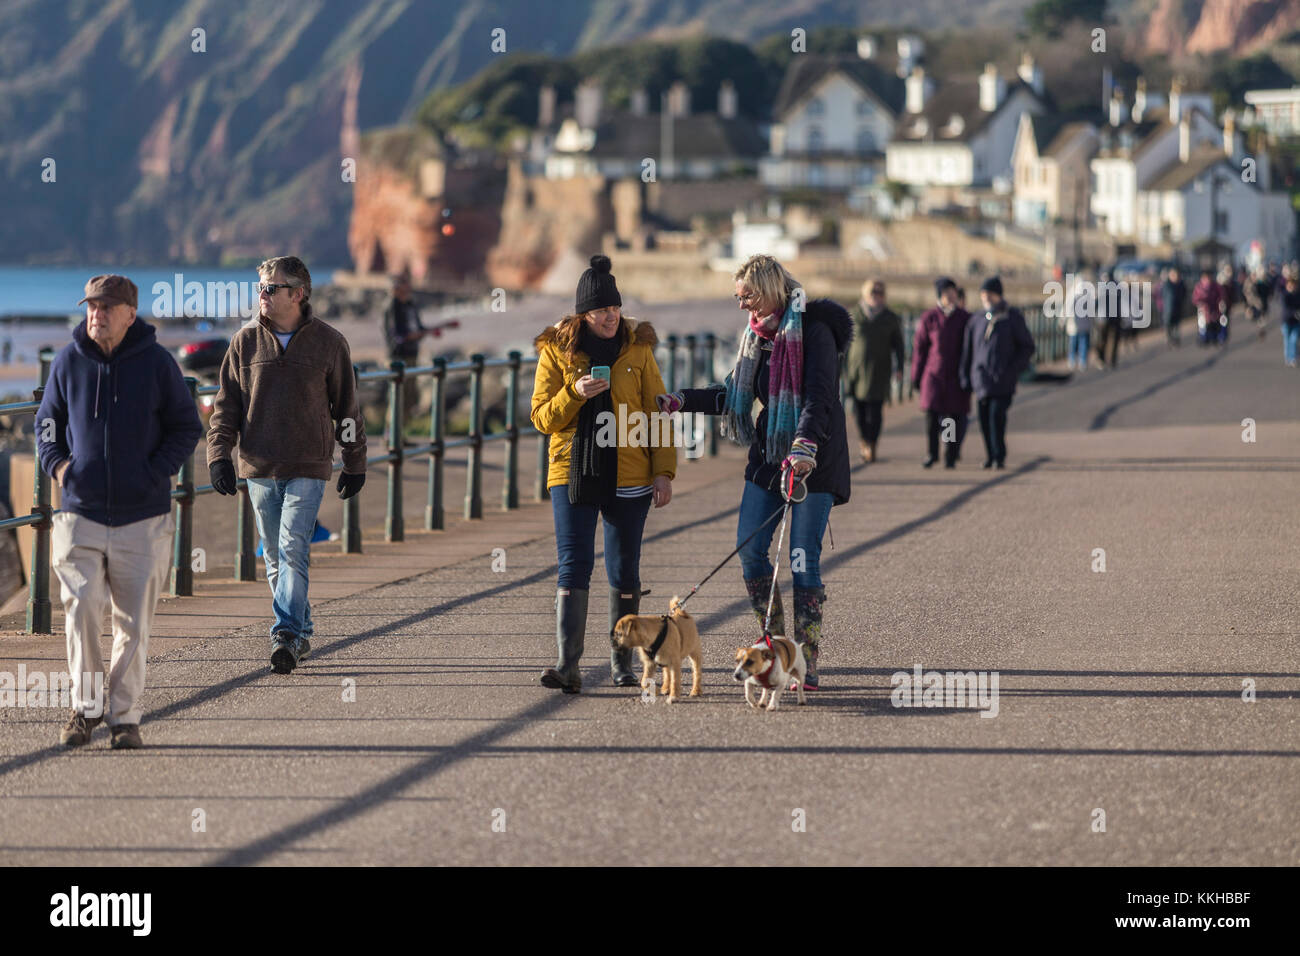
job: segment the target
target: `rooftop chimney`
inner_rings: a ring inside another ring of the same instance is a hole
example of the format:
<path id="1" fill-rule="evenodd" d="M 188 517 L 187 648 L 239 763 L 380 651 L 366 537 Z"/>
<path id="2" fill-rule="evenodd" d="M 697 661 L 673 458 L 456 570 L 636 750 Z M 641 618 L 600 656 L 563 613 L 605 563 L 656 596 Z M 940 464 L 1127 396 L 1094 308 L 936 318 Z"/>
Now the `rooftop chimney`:
<path id="1" fill-rule="evenodd" d="M 1111 126 L 1116 127 L 1123 126 L 1127 120 L 1127 106 L 1125 102 L 1122 88 L 1118 87 L 1114 88 L 1109 106 L 1109 122 Z"/>
<path id="2" fill-rule="evenodd" d="M 1147 99 L 1146 82 L 1144 77 L 1138 77 L 1136 81 L 1135 96 L 1132 112 L 1132 118 L 1135 123 L 1140 123 L 1146 111 Z"/>
<path id="3" fill-rule="evenodd" d="M 1032 54 L 1027 51 L 1022 54 L 1021 62 L 1017 70 L 1017 74 L 1022 81 L 1033 89 L 1036 94 L 1043 96 L 1045 88 L 1042 71 L 1037 65 Z"/>
<path id="4" fill-rule="evenodd" d="M 911 72 L 923 55 L 924 47 L 923 41 L 917 36 L 910 34 L 900 35 L 897 41 L 898 65 L 897 70 L 898 76 L 906 78 Z"/>
<path id="5" fill-rule="evenodd" d="M 549 85 L 543 85 L 539 91 L 538 122 L 539 127 L 548 127 L 554 122 L 556 99 L 556 91 L 554 87 Z"/>
<path id="6" fill-rule="evenodd" d="M 689 116 L 691 111 L 690 92 L 685 83 L 679 80 L 673 83 L 668 92 L 668 106 L 670 114 L 674 117 L 682 117 Z"/>
<path id="7" fill-rule="evenodd" d="M 864 35 L 858 39 L 857 46 L 857 53 L 860 58 L 866 60 L 874 60 L 878 49 L 877 37 L 869 35 Z"/>
<path id="8" fill-rule="evenodd" d="M 1181 78 L 1175 78 L 1171 84 L 1169 99 L 1168 115 L 1171 122 L 1180 122 L 1182 118 L 1181 111 L 1181 103 L 1182 83 Z"/>
<path id="9" fill-rule="evenodd" d="M 923 111 L 927 97 L 925 69 L 918 66 L 913 68 L 905 80 L 905 108 L 908 113 L 917 114 Z"/>
<path id="10" fill-rule="evenodd" d="M 1225 154 L 1230 158 L 1236 156 L 1236 116 L 1234 111 L 1230 109 L 1223 114 L 1223 146 Z"/>
<path id="11" fill-rule="evenodd" d="M 1179 121 L 1179 158 L 1180 162 L 1185 163 L 1189 161 L 1191 149 L 1191 129 L 1190 116 L 1182 116 Z"/>
<path id="12" fill-rule="evenodd" d="M 719 88 L 717 113 L 724 118 L 733 118 L 737 115 L 738 103 L 738 97 L 736 89 L 731 80 L 727 79 L 723 81 Z"/>
<path id="13" fill-rule="evenodd" d="M 1001 104 L 1005 93 L 1005 82 L 998 72 L 996 65 L 992 63 L 986 63 L 983 73 L 979 76 L 979 108 L 986 112 L 995 112 Z"/>
<path id="14" fill-rule="evenodd" d="M 645 116 L 648 111 L 648 94 L 644 87 L 638 87 L 631 92 L 630 97 L 630 108 L 633 115 L 640 116 Z"/>
<path id="15" fill-rule="evenodd" d="M 575 118 L 580 128 L 585 129 L 594 129 L 599 123 L 602 101 L 602 89 L 597 81 L 589 79 L 578 86 L 575 91 Z"/>

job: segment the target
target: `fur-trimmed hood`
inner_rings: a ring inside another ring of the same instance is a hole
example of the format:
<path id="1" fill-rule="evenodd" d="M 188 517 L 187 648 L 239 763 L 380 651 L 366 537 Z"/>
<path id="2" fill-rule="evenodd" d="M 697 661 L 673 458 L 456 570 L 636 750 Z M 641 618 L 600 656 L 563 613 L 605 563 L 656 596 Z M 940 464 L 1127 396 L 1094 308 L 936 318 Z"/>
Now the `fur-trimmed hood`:
<path id="1" fill-rule="evenodd" d="M 646 345 L 653 349 L 658 343 L 657 335 L 651 324 L 647 321 L 638 320 L 629 316 L 622 316 L 625 329 L 625 346 L 638 345 Z M 537 336 L 534 341 L 535 349 L 539 352 L 547 345 L 558 347 L 559 324 L 548 327 Z"/>
<path id="2" fill-rule="evenodd" d="M 854 335 L 854 327 L 852 319 L 848 311 L 838 303 L 828 298 L 819 298 L 808 302 L 804 316 L 805 322 L 818 322 L 824 324 L 830 330 L 835 342 L 837 351 L 844 352 Z"/>

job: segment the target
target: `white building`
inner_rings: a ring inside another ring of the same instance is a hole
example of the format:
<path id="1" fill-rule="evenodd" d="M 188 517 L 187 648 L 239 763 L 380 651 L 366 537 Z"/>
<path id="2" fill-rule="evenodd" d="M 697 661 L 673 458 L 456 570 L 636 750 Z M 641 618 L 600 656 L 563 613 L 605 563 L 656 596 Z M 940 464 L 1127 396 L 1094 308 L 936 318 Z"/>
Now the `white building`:
<path id="1" fill-rule="evenodd" d="M 1088 122 L 1067 123 L 1059 118 L 1025 113 L 1021 115 L 1013 153 L 1013 218 L 1016 224 L 1025 228 L 1041 230 L 1055 222 L 1070 224 L 1078 217 L 1081 224 L 1087 224 L 1090 180 L 1089 162 L 1097 149 L 1098 137 L 1096 127 Z"/>
<path id="2" fill-rule="evenodd" d="M 1099 150 L 1090 163 L 1092 175 L 1090 207 L 1097 225 L 1114 238 L 1136 239 L 1138 231 L 1138 194 L 1176 163 L 1180 154 L 1187 155 L 1205 143 L 1219 147 L 1223 138 L 1222 131 L 1199 106 L 1188 107 L 1176 87 L 1171 92 L 1169 107 L 1145 111 L 1141 122 L 1135 122 L 1120 109 L 1118 116 L 1112 106 L 1111 123 L 1099 131 Z"/>
<path id="3" fill-rule="evenodd" d="M 1300 86 L 1289 89 L 1247 91 L 1244 96 L 1245 102 L 1254 108 L 1256 121 L 1263 125 L 1270 135 L 1281 138 L 1300 135 Z"/>
<path id="4" fill-rule="evenodd" d="M 886 178 L 916 186 L 991 186 L 995 180 L 1011 181 L 1013 151 L 1022 115 L 1047 112 L 1041 71 L 1026 56 L 1015 80 L 1008 84 L 991 62 L 978 77 L 958 78 L 946 83 L 934 94 L 923 69 L 915 66 L 905 81 L 905 111 L 886 150 Z"/>
<path id="5" fill-rule="evenodd" d="M 773 110 L 774 122 L 770 128 L 768 155 L 760 161 L 759 171 L 762 182 L 772 188 L 808 187 L 845 190 L 874 181 L 886 145 L 894 133 L 895 123 L 902 106 L 903 84 L 871 60 L 860 57 L 803 55 L 795 56 L 784 77 Z M 861 54 L 874 54 L 874 44 L 860 45 Z"/>

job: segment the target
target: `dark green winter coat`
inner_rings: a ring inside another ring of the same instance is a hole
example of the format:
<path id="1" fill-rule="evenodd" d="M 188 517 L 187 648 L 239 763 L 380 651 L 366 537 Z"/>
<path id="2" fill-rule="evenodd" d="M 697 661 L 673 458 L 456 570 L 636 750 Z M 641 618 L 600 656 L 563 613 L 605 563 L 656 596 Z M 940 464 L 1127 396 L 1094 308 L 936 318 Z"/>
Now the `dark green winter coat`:
<path id="1" fill-rule="evenodd" d="M 901 321 L 898 315 L 886 307 L 874 318 L 869 318 L 860 301 L 850 312 L 856 329 L 847 357 L 846 371 L 849 390 L 853 397 L 860 401 L 883 401 L 888 399 L 890 394 L 891 360 L 895 369 L 902 369 L 904 365 L 904 346 Z"/>

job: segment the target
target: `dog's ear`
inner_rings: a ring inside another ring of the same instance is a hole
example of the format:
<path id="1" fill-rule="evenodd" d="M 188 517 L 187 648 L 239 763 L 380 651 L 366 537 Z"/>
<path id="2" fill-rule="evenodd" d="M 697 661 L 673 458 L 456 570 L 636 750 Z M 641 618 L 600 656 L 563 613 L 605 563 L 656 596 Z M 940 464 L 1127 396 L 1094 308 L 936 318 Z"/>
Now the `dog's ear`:
<path id="1" fill-rule="evenodd" d="M 760 655 L 763 660 L 773 660 L 776 655 L 774 650 L 769 647 L 764 647 L 760 649 Z"/>
<path id="2" fill-rule="evenodd" d="M 735 658 L 736 662 L 739 663 L 744 661 L 748 652 L 748 648 L 741 647 L 736 649 Z"/>

